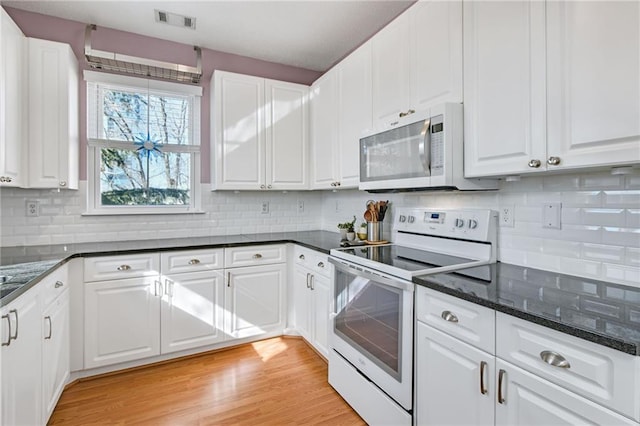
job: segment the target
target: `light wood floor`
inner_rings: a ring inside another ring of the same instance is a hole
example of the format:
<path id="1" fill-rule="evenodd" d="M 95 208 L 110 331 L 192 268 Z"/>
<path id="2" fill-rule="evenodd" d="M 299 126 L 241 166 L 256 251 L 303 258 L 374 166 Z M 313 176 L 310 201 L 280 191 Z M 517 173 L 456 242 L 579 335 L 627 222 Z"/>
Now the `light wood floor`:
<path id="1" fill-rule="evenodd" d="M 316 424 L 339 425 L 365 425 L 362 420 L 327 383 L 327 364 L 300 339 L 286 338 L 274 338 L 223 351 L 80 382 L 65 390 L 50 420 L 49 425 L 98 425 L 131 424 L 166 425 L 299 425 Z"/>

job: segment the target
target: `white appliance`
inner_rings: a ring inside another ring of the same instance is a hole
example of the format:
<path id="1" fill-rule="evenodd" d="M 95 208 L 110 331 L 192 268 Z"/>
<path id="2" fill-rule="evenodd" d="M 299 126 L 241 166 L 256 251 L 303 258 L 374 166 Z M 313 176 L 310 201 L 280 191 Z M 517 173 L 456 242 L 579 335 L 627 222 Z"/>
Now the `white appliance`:
<path id="1" fill-rule="evenodd" d="M 392 234 L 393 244 L 333 249 L 329 260 L 334 265 L 333 308 L 330 331 L 329 382 L 361 416 L 369 424 L 410 425 L 413 399 L 413 302 L 414 285 L 411 280 L 415 276 L 453 271 L 474 266 L 486 265 L 496 261 L 496 234 L 498 213 L 490 210 L 442 210 L 418 208 L 404 209 L 396 210 Z"/>
<path id="2" fill-rule="evenodd" d="M 360 180 L 359 189 L 371 192 L 392 192 L 416 190 L 480 190 L 497 189 L 497 180 L 465 179 L 463 175 L 463 104 L 446 103 L 402 117 L 389 128 L 368 134 L 360 139 Z"/>

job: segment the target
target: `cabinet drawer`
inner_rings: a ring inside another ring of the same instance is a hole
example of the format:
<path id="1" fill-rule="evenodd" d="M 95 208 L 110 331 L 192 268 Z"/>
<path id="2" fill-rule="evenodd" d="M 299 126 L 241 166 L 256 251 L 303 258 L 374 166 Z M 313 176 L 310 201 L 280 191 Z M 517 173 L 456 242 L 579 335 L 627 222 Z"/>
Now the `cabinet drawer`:
<path id="1" fill-rule="evenodd" d="M 144 253 L 119 256 L 115 256 L 88 258 L 84 258 L 84 281 L 87 282 L 139 277 L 158 275 L 160 263 L 158 253 Z"/>
<path id="2" fill-rule="evenodd" d="M 640 399 L 640 358 L 545 327 L 498 312 L 496 330 L 498 336 L 496 354 L 500 358 L 611 409 L 639 421 Z M 551 360 L 542 358 L 550 352 L 565 359 L 567 363 L 565 367 L 550 365 Z"/>
<path id="3" fill-rule="evenodd" d="M 256 246 L 250 246 L 227 248 L 225 250 L 225 268 L 232 267 L 251 266 L 286 262 L 286 245 L 258 245 Z"/>
<path id="4" fill-rule="evenodd" d="M 194 272 L 218 269 L 222 269 L 224 266 L 223 256 L 224 258 L 224 249 L 218 249 L 181 251 L 161 252 L 161 269 L 163 274 L 171 274 L 187 272 Z"/>
<path id="5" fill-rule="evenodd" d="M 491 309 L 420 286 L 416 287 L 416 316 L 417 320 L 429 325 L 491 354 L 495 354 L 495 312 Z"/>
<path id="6" fill-rule="evenodd" d="M 328 255 L 309 249 L 299 246 L 295 246 L 294 253 L 294 260 L 296 265 L 300 265 L 328 278 L 331 276 L 331 270 L 332 266 L 328 261 Z"/>
<path id="7" fill-rule="evenodd" d="M 44 279 L 40 285 L 42 290 L 42 297 L 43 305 L 45 308 L 67 289 L 69 288 L 68 271 L 66 264 L 59 267 Z"/>

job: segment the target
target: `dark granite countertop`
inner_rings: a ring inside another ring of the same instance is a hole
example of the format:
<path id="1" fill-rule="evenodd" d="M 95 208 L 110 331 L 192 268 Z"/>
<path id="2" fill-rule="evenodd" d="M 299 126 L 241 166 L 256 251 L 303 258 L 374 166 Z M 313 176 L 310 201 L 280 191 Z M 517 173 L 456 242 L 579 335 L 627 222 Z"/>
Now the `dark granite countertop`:
<path id="1" fill-rule="evenodd" d="M 340 245 L 340 234 L 326 231 L 303 231 L 297 232 L 250 234 L 222 236 L 112 242 L 104 242 L 35 246 L 11 247 L 0 248 L 0 306 L 4 306 L 29 289 L 59 265 L 74 257 L 86 257 L 172 250 L 182 250 L 229 247 L 260 244 L 295 243 L 326 254 Z"/>
<path id="2" fill-rule="evenodd" d="M 456 272 L 421 276 L 413 279 L 414 283 L 463 299 L 572 335 L 634 355 L 640 355 L 640 288 L 605 282 L 510 264 L 496 263 L 496 264 L 462 270 Z"/>

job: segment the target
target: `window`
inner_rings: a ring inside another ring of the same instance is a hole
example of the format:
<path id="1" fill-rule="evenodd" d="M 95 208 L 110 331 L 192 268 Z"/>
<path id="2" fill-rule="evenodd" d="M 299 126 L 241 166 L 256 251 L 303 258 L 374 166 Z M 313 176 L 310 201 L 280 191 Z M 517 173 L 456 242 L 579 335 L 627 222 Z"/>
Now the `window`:
<path id="1" fill-rule="evenodd" d="M 200 146 L 200 107 L 201 87 L 94 72 L 85 70 L 87 85 L 88 188 L 88 214 L 188 213 L 198 211 L 200 206 L 199 194 Z"/>

